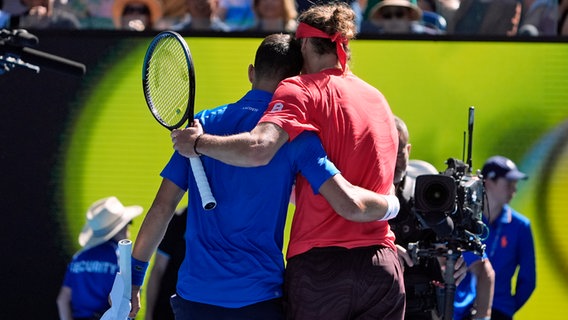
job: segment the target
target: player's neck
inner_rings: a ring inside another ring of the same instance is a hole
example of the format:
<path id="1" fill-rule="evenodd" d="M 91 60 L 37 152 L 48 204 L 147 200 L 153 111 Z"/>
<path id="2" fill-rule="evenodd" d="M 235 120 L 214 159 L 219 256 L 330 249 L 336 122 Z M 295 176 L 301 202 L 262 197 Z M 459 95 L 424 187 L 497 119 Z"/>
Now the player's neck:
<path id="1" fill-rule="evenodd" d="M 271 81 L 262 80 L 258 81 L 254 81 L 252 87 L 252 89 L 259 90 L 268 91 L 266 92 L 274 93 L 280 81 Z"/>
<path id="2" fill-rule="evenodd" d="M 305 69 L 306 73 L 317 73 L 328 69 L 332 69 L 336 68 L 340 69 L 341 67 L 335 54 L 326 54 L 322 55 L 312 54 L 306 60 Z"/>

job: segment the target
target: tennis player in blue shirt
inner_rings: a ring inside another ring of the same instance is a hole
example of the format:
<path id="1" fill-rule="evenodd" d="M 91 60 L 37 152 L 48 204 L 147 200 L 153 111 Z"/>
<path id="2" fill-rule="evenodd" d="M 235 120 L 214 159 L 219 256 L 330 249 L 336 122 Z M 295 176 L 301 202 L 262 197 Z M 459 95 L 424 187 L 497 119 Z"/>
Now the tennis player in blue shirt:
<path id="1" fill-rule="evenodd" d="M 536 286 L 536 270 L 534 242 L 529 219 L 513 209 L 509 204 L 515 195 L 518 181 L 527 179 L 527 175 L 518 170 L 514 162 L 504 156 L 493 156 L 487 160 L 482 169 L 482 174 L 485 181 L 485 189 L 487 197 L 483 214 L 484 223 L 489 226 L 489 235 L 484 242 L 486 246 L 486 252 L 495 272 L 495 286 L 491 320 L 513 319 L 514 314 L 528 301 Z M 518 268 L 518 273 L 513 288 L 511 287 L 513 277 Z"/>

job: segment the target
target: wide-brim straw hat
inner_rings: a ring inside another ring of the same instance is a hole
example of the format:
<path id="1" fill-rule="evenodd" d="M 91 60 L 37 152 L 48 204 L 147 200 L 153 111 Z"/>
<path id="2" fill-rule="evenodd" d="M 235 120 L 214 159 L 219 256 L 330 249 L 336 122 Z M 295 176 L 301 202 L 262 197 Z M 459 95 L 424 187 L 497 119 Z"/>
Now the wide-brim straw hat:
<path id="1" fill-rule="evenodd" d="M 142 213 L 143 207 L 136 205 L 125 207 L 116 197 L 113 196 L 101 199 L 92 204 L 86 213 L 87 221 L 82 230 L 78 239 L 81 246 L 85 248 L 92 247 L 105 242 L 112 238 L 129 223 L 134 218 Z"/>
<path id="2" fill-rule="evenodd" d="M 121 26 L 121 17 L 125 7 L 129 4 L 142 4 L 146 5 L 149 9 L 150 13 L 150 21 L 154 26 L 163 15 L 161 4 L 156 0 L 115 0 L 112 9 L 113 24 L 118 28 Z"/>
<path id="3" fill-rule="evenodd" d="M 411 15 L 411 20 L 416 21 L 420 20 L 422 15 L 422 11 L 417 5 L 415 0 L 410 1 L 408 0 L 383 0 L 378 3 L 370 10 L 369 15 L 369 20 L 373 19 L 382 20 L 382 15 L 378 14 L 383 7 L 392 6 L 405 7 L 410 9 Z"/>

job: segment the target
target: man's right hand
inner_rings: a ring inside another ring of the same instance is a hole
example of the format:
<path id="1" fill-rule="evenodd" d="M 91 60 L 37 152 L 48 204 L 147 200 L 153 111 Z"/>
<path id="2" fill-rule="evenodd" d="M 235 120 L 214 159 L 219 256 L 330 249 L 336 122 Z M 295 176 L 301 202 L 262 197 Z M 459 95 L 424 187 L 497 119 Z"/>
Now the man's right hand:
<path id="1" fill-rule="evenodd" d="M 199 156 L 196 153 L 194 148 L 196 139 L 204 133 L 201 125 L 198 120 L 193 120 L 192 126 L 187 127 L 183 129 L 174 129 L 171 133 L 171 137 L 173 144 L 173 148 L 179 153 L 186 158 Z"/>
<path id="2" fill-rule="evenodd" d="M 134 286 L 133 284 L 131 294 L 131 310 L 129 314 L 128 319 L 134 319 L 141 308 L 140 301 L 140 291 L 141 287 L 139 286 Z"/>

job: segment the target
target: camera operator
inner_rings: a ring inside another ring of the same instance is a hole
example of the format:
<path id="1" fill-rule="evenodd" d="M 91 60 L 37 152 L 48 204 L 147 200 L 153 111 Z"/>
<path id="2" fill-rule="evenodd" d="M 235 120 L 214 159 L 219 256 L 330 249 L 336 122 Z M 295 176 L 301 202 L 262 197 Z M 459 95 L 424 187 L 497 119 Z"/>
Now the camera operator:
<path id="1" fill-rule="evenodd" d="M 407 251 L 409 243 L 415 243 L 420 242 L 434 245 L 438 242 L 436 233 L 433 229 L 422 226 L 416 215 L 413 206 L 414 187 L 416 177 L 423 174 L 438 174 L 436 168 L 425 161 L 415 160 L 409 161 L 410 149 L 408 128 L 400 118 L 394 117 L 399 135 L 399 145 L 394 182 L 400 203 L 400 210 L 397 217 L 389 221 L 392 229 L 396 236 L 396 243 L 398 248 L 399 256 L 406 264 L 404 272 L 405 285 L 407 296 L 406 319 L 421 320 L 440 319 L 444 313 L 444 277 L 445 259 L 439 256 L 422 257 L 416 265 Z M 454 277 L 456 284 L 462 284 L 468 270 L 478 277 L 477 290 L 479 294 L 476 303 L 478 311 L 476 317 L 490 316 L 490 308 L 493 291 L 493 279 L 491 266 L 487 260 L 466 251 L 462 256 L 458 258 L 454 266 Z M 456 305 L 459 311 L 462 305 Z M 469 262 L 469 269 L 464 262 Z"/>

